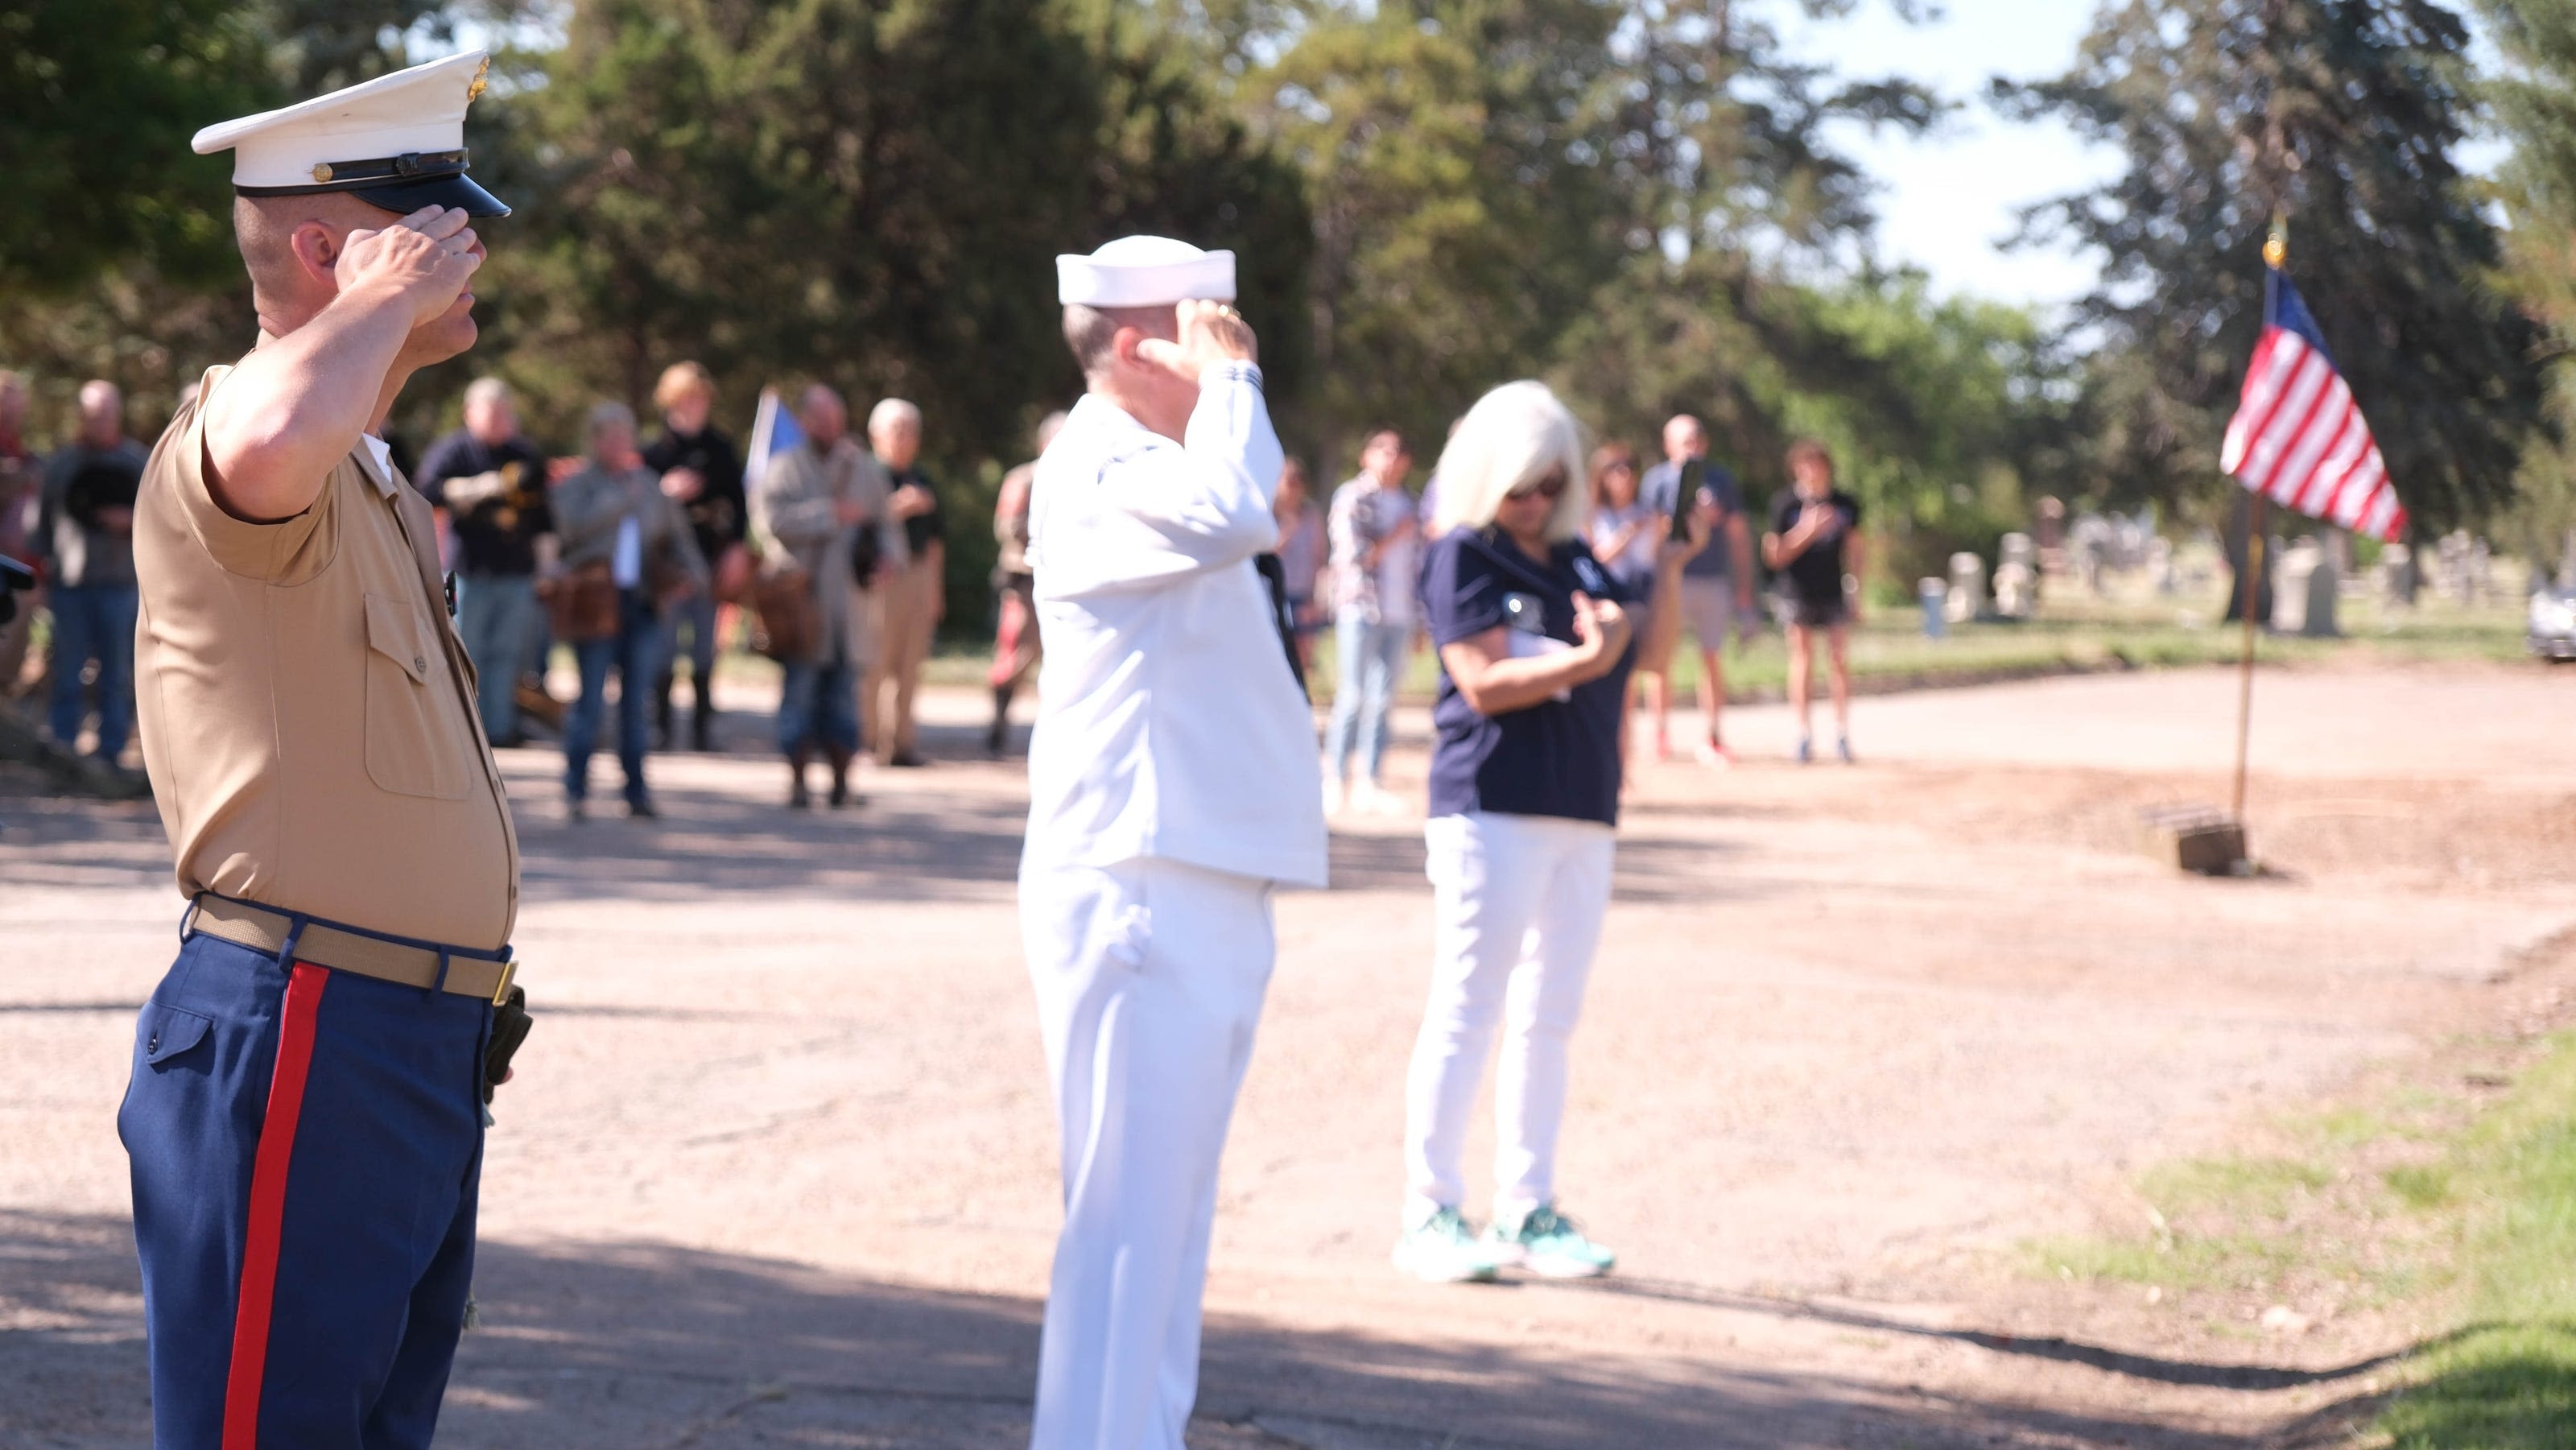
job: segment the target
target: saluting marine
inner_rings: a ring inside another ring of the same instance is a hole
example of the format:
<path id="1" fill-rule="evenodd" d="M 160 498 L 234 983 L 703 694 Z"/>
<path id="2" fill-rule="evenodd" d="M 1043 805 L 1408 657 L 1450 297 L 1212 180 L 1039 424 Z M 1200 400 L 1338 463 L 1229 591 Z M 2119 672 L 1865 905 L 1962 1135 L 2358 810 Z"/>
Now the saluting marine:
<path id="1" fill-rule="evenodd" d="M 1022 926 L 1060 1118 L 1066 1213 L 1046 1307 L 1032 1444 L 1040 1450 L 1180 1450 L 1196 1387 L 1203 1288 L 1221 1152 L 1273 965 L 1272 885 L 1323 885 L 1327 852 L 1312 717 L 1279 643 L 1270 601 L 1254 561 L 1278 536 L 1271 506 L 1283 458 L 1265 407 L 1252 333 L 1234 310 L 1234 257 L 1163 238 L 1133 236 L 1058 262 L 1065 331 L 1089 387 L 1037 464 L 1027 548 L 1045 654 L 1030 765 L 1032 804 L 1019 885 Z"/>
<path id="2" fill-rule="evenodd" d="M 476 712 L 473 671 L 448 618 L 429 506 L 393 466 L 379 431 L 414 370 L 464 352 L 477 337 L 468 284 L 485 251 L 469 221 L 508 210 L 467 176 L 461 126 L 485 63 L 468 53 L 198 133 L 197 152 L 234 151 L 235 224 L 262 331 L 251 354 L 209 372 L 153 451 L 136 508 L 138 686 L 145 756 L 188 906 L 177 961 L 142 1011 L 119 1132 L 129 1152 L 146 1313 L 156 1445 L 166 1450 L 388 1450 L 429 1444 L 469 1296 L 486 1101 L 524 1025 L 508 947 L 518 896 L 518 853 L 503 787 Z"/>

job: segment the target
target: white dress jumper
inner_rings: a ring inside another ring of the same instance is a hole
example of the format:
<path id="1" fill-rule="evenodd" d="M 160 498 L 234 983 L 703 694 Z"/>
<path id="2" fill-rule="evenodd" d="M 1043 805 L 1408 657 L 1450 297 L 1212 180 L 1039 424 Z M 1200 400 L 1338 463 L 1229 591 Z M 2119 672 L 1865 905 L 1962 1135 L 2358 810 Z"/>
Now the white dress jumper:
<path id="1" fill-rule="evenodd" d="M 1253 365 L 1209 369 L 1181 443 L 1154 434 L 1103 397 L 1085 396 L 1036 467 L 1028 543 L 1044 657 L 1030 763 L 1032 805 L 1020 876 L 1020 918 L 1059 1115 L 1066 1212 L 1044 1322 L 1032 1450 L 1180 1450 L 1196 1391 L 1202 1295 L 1222 1148 L 1274 961 L 1270 898 L 1274 884 L 1324 885 L 1327 853 L 1312 714 L 1288 667 L 1254 558 L 1277 538 L 1272 503 L 1282 460 Z"/>

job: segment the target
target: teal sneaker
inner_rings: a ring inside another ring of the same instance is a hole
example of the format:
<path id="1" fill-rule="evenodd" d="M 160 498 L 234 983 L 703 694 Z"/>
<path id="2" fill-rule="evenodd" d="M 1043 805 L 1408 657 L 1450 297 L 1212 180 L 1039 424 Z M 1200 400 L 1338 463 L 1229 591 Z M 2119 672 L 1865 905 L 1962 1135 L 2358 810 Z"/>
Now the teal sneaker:
<path id="1" fill-rule="evenodd" d="M 1616 1255 L 1611 1249 L 1587 1238 L 1573 1221 L 1547 1203 L 1523 1213 L 1516 1224 L 1498 1219 L 1486 1233 L 1485 1244 L 1501 1264 L 1517 1265 L 1543 1277 L 1568 1279 L 1596 1277 L 1606 1273 L 1615 1265 Z"/>
<path id="2" fill-rule="evenodd" d="M 1479 1241 L 1470 1225 L 1455 1208 L 1439 1207 L 1401 1235 L 1391 1256 L 1395 1267 L 1429 1283 L 1491 1282 L 1496 1276 L 1499 1263 L 1489 1246 Z"/>

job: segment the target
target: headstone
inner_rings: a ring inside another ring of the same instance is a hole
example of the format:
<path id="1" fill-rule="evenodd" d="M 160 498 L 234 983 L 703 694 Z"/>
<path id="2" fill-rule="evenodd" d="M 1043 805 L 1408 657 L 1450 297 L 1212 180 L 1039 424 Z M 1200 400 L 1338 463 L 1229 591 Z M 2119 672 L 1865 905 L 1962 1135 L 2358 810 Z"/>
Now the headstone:
<path id="1" fill-rule="evenodd" d="M 2039 578 L 2035 565 L 2035 555 L 2030 536 L 2016 532 L 2003 535 L 1998 566 L 1995 573 L 1995 612 L 1999 618 L 2010 620 L 2028 620 L 2034 612 Z"/>
<path id="2" fill-rule="evenodd" d="M 2337 613 L 2343 571 L 2335 548 L 2319 545 L 2315 566 L 2306 577 L 2304 610 L 2299 632 L 2307 637 L 2322 638 L 2339 637 Z M 2313 540 L 2302 540 L 2302 544 L 2317 543 Z"/>
<path id="3" fill-rule="evenodd" d="M 2289 543 L 2282 553 L 2274 574 L 2274 602 L 2269 626 L 2277 633 L 2306 633 L 2311 598 L 2310 579 L 2325 563 L 2324 551 L 2314 538 L 2303 537 Z"/>
<path id="4" fill-rule="evenodd" d="M 1929 638 L 1938 639 L 1946 635 L 1946 608 L 1948 587 L 1944 580 L 1936 577 L 1925 577 L 1918 582 L 1918 598 L 1921 610 L 1924 634 Z"/>
<path id="5" fill-rule="evenodd" d="M 2169 541 L 2159 536 L 2150 540 L 2146 547 L 2145 558 L 2150 584 L 2156 594 L 2162 596 L 2176 593 L 2177 581 L 2173 547 Z"/>
<path id="6" fill-rule="evenodd" d="M 2414 602 L 2417 584 L 2412 550 L 2406 544 L 2400 543 L 2384 546 L 2377 569 L 2380 600 L 2386 607 L 2409 608 Z"/>
<path id="7" fill-rule="evenodd" d="M 2064 502 L 2052 495 L 2040 499 L 2036 508 L 2035 529 L 2037 537 L 2039 565 L 2045 575 L 2060 578 L 2067 572 L 2070 560 L 2068 547 L 2067 512 Z"/>
<path id="8" fill-rule="evenodd" d="M 1973 622 L 1984 614 L 1986 604 L 1985 569 L 1982 557 L 1972 552 L 1961 551 L 1951 555 L 1945 607 L 1945 619 L 1951 623 Z"/>

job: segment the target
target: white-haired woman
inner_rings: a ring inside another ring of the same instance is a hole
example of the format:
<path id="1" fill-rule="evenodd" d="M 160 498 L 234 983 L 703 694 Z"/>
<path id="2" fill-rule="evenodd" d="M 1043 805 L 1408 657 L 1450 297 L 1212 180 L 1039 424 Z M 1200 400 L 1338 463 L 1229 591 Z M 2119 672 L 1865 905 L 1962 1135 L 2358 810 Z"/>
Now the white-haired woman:
<path id="1" fill-rule="evenodd" d="M 1543 384 L 1519 381 L 1488 392 L 1463 419 L 1438 462 L 1444 527 L 1422 570 L 1422 605 L 1441 663 L 1426 840 L 1436 908 L 1433 984 L 1407 1080 L 1407 1203 L 1396 1264 L 1428 1280 L 1484 1279 L 1506 1266 L 1562 1278 L 1599 1275 L 1615 1258 L 1556 1209 L 1553 1161 L 1566 1092 L 1567 1052 L 1609 897 L 1620 774 L 1620 717 L 1633 640 L 1654 626 L 1625 612 L 1627 593 L 1579 538 L 1589 510 L 1580 427 Z M 1463 1214 L 1463 1146 L 1483 1067 L 1498 1026 L 1505 1037 L 1497 1085 L 1498 1150 L 1492 1224 L 1480 1240 Z M 1706 542 L 1706 524 L 1693 521 L 1690 538 L 1661 542 L 1650 610 L 1672 608 L 1680 566 Z"/>

